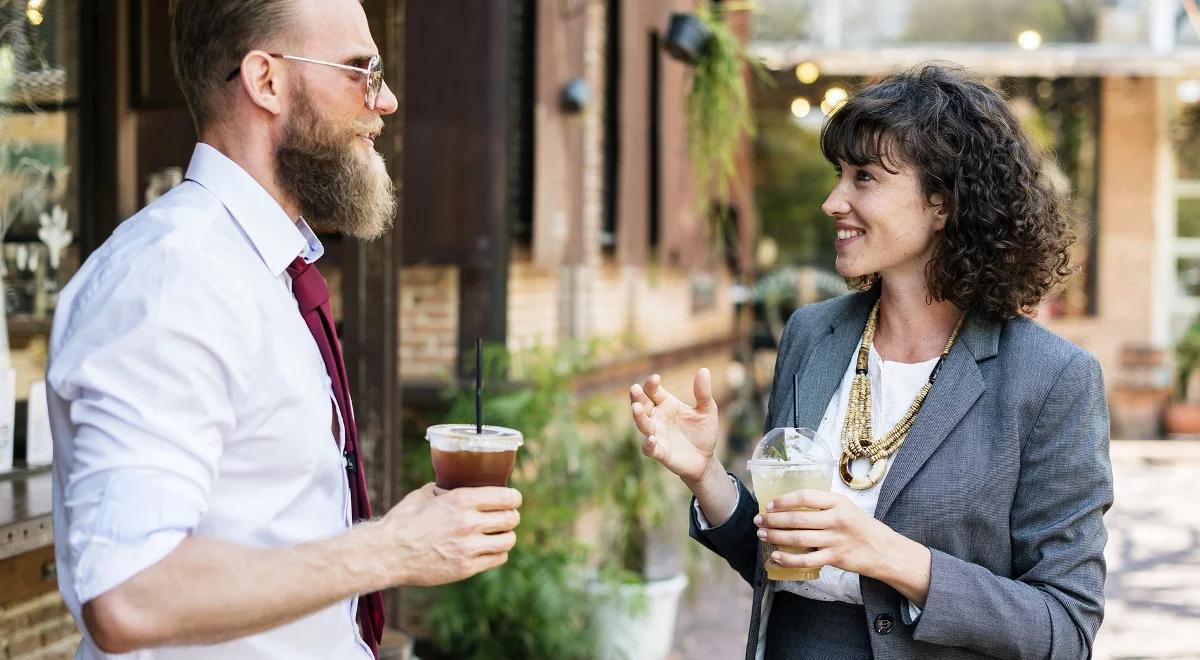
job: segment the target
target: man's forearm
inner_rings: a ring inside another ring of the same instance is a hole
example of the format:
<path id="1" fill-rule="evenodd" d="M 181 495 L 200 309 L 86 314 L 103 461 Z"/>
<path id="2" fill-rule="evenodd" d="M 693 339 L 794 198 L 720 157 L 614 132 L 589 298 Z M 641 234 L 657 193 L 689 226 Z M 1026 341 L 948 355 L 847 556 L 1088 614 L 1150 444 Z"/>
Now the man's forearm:
<path id="1" fill-rule="evenodd" d="M 390 586 L 380 550 L 372 547 L 372 522 L 334 538 L 281 549 L 253 549 L 218 540 L 190 536 L 160 562 L 83 606 L 84 619 L 95 642 L 110 653 L 167 645 L 216 643 L 260 632 L 289 622 L 356 594 L 369 592 Z"/>

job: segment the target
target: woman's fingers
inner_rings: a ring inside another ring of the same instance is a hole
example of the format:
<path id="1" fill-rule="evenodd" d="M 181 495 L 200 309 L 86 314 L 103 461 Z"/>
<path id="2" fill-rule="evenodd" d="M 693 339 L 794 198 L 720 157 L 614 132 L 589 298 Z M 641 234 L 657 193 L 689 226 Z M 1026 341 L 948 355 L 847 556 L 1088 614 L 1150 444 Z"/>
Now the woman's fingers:
<path id="1" fill-rule="evenodd" d="M 837 515 L 827 510 L 821 511 L 777 511 L 760 514 L 754 518 L 755 525 L 765 528 L 787 530 L 805 529 L 809 530 L 818 529 L 827 529 L 835 527 L 838 521 Z"/>
<path id="2" fill-rule="evenodd" d="M 766 507 L 768 511 L 774 511 L 804 509 L 816 509 L 820 510 L 832 508 L 846 498 L 842 496 L 828 491 L 805 489 L 785 494 L 767 503 Z"/>
<path id="3" fill-rule="evenodd" d="M 696 373 L 693 384 L 693 393 L 696 403 L 695 409 L 699 411 L 707 411 L 716 407 L 716 403 L 712 396 L 711 375 L 710 371 L 706 368 L 701 368 Z"/>
<path id="4" fill-rule="evenodd" d="M 631 406 L 631 411 L 635 424 L 640 432 L 645 436 L 652 436 L 656 431 L 656 426 L 654 421 L 648 417 L 646 406 L 639 402 L 634 402 Z"/>
<path id="5" fill-rule="evenodd" d="M 769 529 L 758 529 L 758 538 L 764 542 L 779 546 L 786 546 L 796 548 L 821 548 L 829 546 L 835 542 L 837 537 L 836 533 L 826 530 L 791 530 Z"/>
<path id="6" fill-rule="evenodd" d="M 644 455 L 661 463 L 665 462 L 667 455 L 666 448 L 661 445 L 656 435 L 649 435 L 643 444 L 642 450 Z"/>
<path id="7" fill-rule="evenodd" d="M 661 376 L 658 374 L 653 374 L 644 381 L 642 388 L 645 393 L 655 405 L 660 405 L 668 400 L 671 395 L 661 384 Z"/>
<path id="8" fill-rule="evenodd" d="M 793 553 L 777 550 L 771 553 L 770 560 L 780 566 L 790 568 L 815 568 L 830 565 L 835 565 L 835 555 L 831 550 L 824 549 L 803 553 Z"/>
<path id="9" fill-rule="evenodd" d="M 654 404 L 646 394 L 640 384 L 634 384 L 630 390 L 630 397 L 631 403 L 640 403 L 645 409 L 648 416 L 653 417 L 654 409 Z"/>

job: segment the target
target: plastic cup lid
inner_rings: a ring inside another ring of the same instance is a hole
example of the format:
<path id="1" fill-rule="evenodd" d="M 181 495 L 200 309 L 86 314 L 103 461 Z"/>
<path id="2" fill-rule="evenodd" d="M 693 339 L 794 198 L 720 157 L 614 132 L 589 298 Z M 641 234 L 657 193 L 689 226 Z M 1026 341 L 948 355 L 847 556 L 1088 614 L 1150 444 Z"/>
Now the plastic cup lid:
<path id="1" fill-rule="evenodd" d="M 796 470 L 813 469 L 828 469 L 837 464 L 837 459 L 829 450 L 827 444 L 810 428 L 784 428 L 771 429 L 758 443 L 751 458 L 747 463 L 748 469 L 769 470 L 792 469 Z"/>
<path id="2" fill-rule="evenodd" d="M 464 451 L 507 451 L 514 450 L 524 444 L 522 432 L 510 428 L 486 425 L 482 427 L 482 433 L 477 433 L 475 424 L 442 424 L 429 427 L 426 433 L 426 440 L 440 448 Z"/>
<path id="3" fill-rule="evenodd" d="M 747 462 L 747 467 L 751 470 L 796 470 L 827 469 L 837 465 L 837 461 L 810 461 L 804 460 L 790 461 L 786 461 L 775 459 L 756 459 Z"/>

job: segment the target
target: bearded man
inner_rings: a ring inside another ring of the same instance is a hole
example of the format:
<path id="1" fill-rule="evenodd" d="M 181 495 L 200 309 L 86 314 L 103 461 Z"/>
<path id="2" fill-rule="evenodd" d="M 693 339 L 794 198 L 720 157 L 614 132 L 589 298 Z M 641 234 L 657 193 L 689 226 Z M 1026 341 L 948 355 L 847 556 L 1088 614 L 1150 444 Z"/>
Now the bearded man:
<path id="1" fill-rule="evenodd" d="M 330 313 L 328 289 L 315 264 L 324 251 L 308 222 L 368 240 L 387 231 L 396 209 L 393 187 L 373 143 L 398 101 L 386 85 L 363 9 L 357 0 L 174 0 L 172 8 L 173 63 L 200 137 L 185 182 L 121 225 L 63 291 L 52 334 L 48 376 L 54 441 L 54 524 L 60 589 L 84 636 L 76 658 L 176 659 L 181 658 L 371 658 L 384 626 L 379 590 L 397 585 L 433 585 L 459 580 L 503 564 L 514 543 L 521 494 L 508 488 L 469 488 L 436 495 L 432 483 L 410 494 L 383 516 L 372 520 L 341 352 Z"/>

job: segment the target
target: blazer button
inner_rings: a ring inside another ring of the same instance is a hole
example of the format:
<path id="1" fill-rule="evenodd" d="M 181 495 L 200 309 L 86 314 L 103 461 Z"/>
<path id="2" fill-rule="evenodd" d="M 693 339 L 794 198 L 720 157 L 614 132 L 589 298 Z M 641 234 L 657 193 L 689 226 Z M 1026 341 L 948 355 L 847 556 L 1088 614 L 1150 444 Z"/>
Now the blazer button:
<path id="1" fill-rule="evenodd" d="M 876 632 L 881 635 L 889 634 L 894 629 L 894 621 L 891 615 L 887 614 L 882 614 L 875 619 L 874 626 Z"/>

